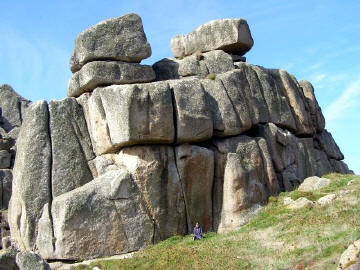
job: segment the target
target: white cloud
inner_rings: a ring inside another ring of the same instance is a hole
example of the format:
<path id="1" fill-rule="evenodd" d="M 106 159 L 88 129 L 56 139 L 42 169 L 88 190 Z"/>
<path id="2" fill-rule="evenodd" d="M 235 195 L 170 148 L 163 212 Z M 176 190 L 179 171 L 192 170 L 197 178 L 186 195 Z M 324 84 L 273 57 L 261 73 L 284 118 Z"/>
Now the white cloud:
<path id="1" fill-rule="evenodd" d="M 360 105 L 360 80 L 356 80 L 349 85 L 336 100 L 326 107 L 324 114 L 325 114 L 325 118 L 327 121 L 331 121 L 337 119 L 338 119 L 344 116 L 348 110 L 358 105 Z"/>
<path id="2" fill-rule="evenodd" d="M 317 74 L 313 76 L 312 75 L 311 82 L 313 83 L 317 83 L 321 81 L 328 76 L 324 73 L 320 73 L 322 74 Z"/>

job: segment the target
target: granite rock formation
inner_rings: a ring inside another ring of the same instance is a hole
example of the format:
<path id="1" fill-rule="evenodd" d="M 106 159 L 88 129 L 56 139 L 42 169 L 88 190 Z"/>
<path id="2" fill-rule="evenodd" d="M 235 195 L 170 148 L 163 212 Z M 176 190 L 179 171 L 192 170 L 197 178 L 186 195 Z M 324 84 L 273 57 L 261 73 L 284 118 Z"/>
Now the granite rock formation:
<path id="1" fill-rule="evenodd" d="M 351 173 L 343 160 L 343 155 L 325 126 L 325 122 L 310 82 L 300 81 L 284 70 L 270 69 L 244 62 L 243 54 L 251 48 L 253 42 L 247 22 L 241 19 L 214 21 L 199 27 L 188 35 L 175 37 L 172 42 L 175 59 L 164 59 L 151 66 L 143 66 L 138 63 L 152 53 L 146 39 L 140 17 L 133 13 L 121 17 L 104 21 L 82 32 L 76 40 L 74 53 L 71 60 L 71 69 L 74 73 L 69 83 L 68 98 L 58 101 L 32 103 L 21 117 L 18 125 L 22 124 L 17 142 L 17 154 L 14 167 L 13 191 L 9 208 L 9 221 L 12 239 L 19 249 L 38 252 L 45 259 L 74 260 L 130 252 L 175 235 L 189 233 L 197 220 L 206 231 L 228 232 L 237 229 L 266 203 L 269 196 L 297 187 L 306 177 L 334 172 Z"/>

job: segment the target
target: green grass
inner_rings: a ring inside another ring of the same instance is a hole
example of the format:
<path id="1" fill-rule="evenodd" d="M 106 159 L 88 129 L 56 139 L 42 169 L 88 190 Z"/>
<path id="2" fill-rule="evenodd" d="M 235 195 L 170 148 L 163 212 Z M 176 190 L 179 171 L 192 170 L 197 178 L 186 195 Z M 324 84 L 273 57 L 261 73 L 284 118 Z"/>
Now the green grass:
<path id="1" fill-rule="evenodd" d="M 216 74 L 212 73 L 211 73 L 207 75 L 207 78 L 211 80 L 215 80 L 216 78 Z"/>
<path id="2" fill-rule="evenodd" d="M 73 268 L 71 269 L 91 269 L 96 266 L 103 270 L 136 269 L 269 269 L 291 269 L 298 263 L 302 264 L 308 269 L 335 269 L 341 254 L 349 244 L 360 238 L 360 209 L 358 205 L 360 201 L 360 177 L 349 175 L 332 174 L 324 176 L 332 180 L 331 185 L 319 191 L 306 193 L 297 191 L 280 193 L 278 197 L 271 197 L 268 204 L 261 213 L 238 231 L 225 234 L 207 233 L 202 241 L 193 241 L 191 236 L 175 236 L 143 250 L 135 254 L 133 258 L 121 260 L 112 260 L 96 262 L 88 266 Z M 312 209 L 287 210 L 283 203 L 283 197 L 288 196 L 296 199 L 302 196 L 315 200 L 329 193 L 337 193 L 341 190 L 350 190 L 351 193 L 340 197 L 328 206 L 316 206 Z M 348 186 L 347 182 L 354 180 L 352 185 Z"/>

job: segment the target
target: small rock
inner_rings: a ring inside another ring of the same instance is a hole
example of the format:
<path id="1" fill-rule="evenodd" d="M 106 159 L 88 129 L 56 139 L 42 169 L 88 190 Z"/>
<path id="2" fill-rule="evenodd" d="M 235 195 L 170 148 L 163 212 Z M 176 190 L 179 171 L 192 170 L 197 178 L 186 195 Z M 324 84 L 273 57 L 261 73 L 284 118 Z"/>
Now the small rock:
<path id="1" fill-rule="evenodd" d="M 289 205 L 295 201 L 291 198 L 289 197 L 284 197 L 283 201 L 284 205 L 287 205 L 285 206 Z"/>
<path id="2" fill-rule="evenodd" d="M 360 240 L 357 240 L 348 247 L 343 253 L 340 258 L 340 259 L 337 270 L 338 270 L 353 269 L 351 270 L 359 269 L 360 257 Z M 349 268 L 351 267 L 356 267 L 354 268 Z"/>
<path id="3" fill-rule="evenodd" d="M 298 263 L 298 265 L 297 263 L 293 269 L 294 270 L 305 270 L 305 266 L 304 263 Z"/>
<path id="4" fill-rule="evenodd" d="M 305 179 L 298 189 L 299 191 L 310 192 L 329 186 L 331 181 L 329 180 L 331 179 L 316 177 L 318 176 L 313 176 Z"/>
<path id="5" fill-rule="evenodd" d="M 346 270 L 360 270 L 360 262 L 356 262 L 358 263 L 353 264 L 346 268 Z"/>
<path id="6" fill-rule="evenodd" d="M 355 181 L 353 180 L 350 181 L 346 184 L 349 186 L 353 184 L 354 184 Z"/>
<path id="7" fill-rule="evenodd" d="M 336 199 L 337 195 L 335 194 L 329 194 L 327 195 L 322 197 L 318 199 L 317 203 L 320 205 L 324 205 L 328 204 L 332 202 Z"/>
<path id="8" fill-rule="evenodd" d="M 1 239 L 2 243 L 2 248 L 5 249 L 9 249 L 7 248 L 11 247 L 11 240 L 10 236 L 5 236 L 7 237 L 4 237 Z"/>
<path id="9" fill-rule="evenodd" d="M 93 270 L 101 270 L 101 269 L 95 266 L 94 268 L 93 266 Z"/>
<path id="10" fill-rule="evenodd" d="M 50 270 L 50 266 L 41 257 L 35 253 L 28 251 L 23 251 L 25 252 L 21 252 L 16 255 L 16 263 L 20 269 L 21 270 Z"/>
<path id="11" fill-rule="evenodd" d="M 347 195 L 351 193 L 353 191 L 349 190 L 341 190 L 339 193 L 340 196 Z"/>
<path id="12" fill-rule="evenodd" d="M 300 197 L 302 198 L 299 198 L 288 205 L 287 208 L 294 210 L 303 208 L 305 207 L 310 209 L 313 208 L 314 204 L 315 203 L 311 201 L 304 197 Z"/>

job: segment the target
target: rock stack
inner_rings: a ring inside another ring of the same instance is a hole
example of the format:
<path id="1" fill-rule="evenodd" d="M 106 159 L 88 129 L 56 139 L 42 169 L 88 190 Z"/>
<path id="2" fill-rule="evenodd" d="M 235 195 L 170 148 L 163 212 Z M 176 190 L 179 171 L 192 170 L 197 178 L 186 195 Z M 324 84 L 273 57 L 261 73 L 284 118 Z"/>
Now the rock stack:
<path id="1" fill-rule="evenodd" d="M 155 76 L 154 72 L 150 66 L 138 64 L 140 61 L 151 56 L 151 49 L 150 45 L 147 41 L 143 28 L 141 18 L 135 14 L 129 14 L 121 17 L 106 20 L 80 33 L 75 42 L 75 48 L 70 61 L 70 66 L 71 70 L 74 74 L 69 82 L 68 93 L 68 97 L 76 97 L 85 92 L 89 92 L 100 86 L 105 86 L 115 84 L 126 84 L 144 82 L 150 82 L 154 80 Z"/>
<path id="2" fill-rule="evenodd" d="M 82 32 L 76 40 L 74 53 L 71 60 L 71 68 L 74 73 L 69 84 L 68 98 L 60 101 L 40 101 L 31 104 L 25 113 L 17 144 L 17 153 L 14 169 L 13 191 L 9 208 L 9 219 L 12 239 L 20 249 L 36 251 L 47 259 L 74 260 L 130 252 L 174 235 L 190 233 L 195 222 L 199 222 L 205 231 L 229 232 L 240 227 L 252 213 L 257 212 L 270 196 L 297 187 L 306 177 L 334 172 L 349 173 L 347 166 L 342 162 L 343 156 L 329 132 L 325 130 L 325 121 L 315 97 L 312 85 L 306 81 L 299 81 L 284 70 L 269 69 L 239 61 L 244 53 L 250 49 L 253 43 L 246 21 L 239 19 L 213 21 L 194 30 L 191 34 L 174 38 L 171 45 L 177 59 L 161 61 L 155 64 L 156 78 L 152 68 L 136 63 L 150 55 L 150 47 L 146 40 L 140 18 L 135 13 L 102 22 Z"/>

